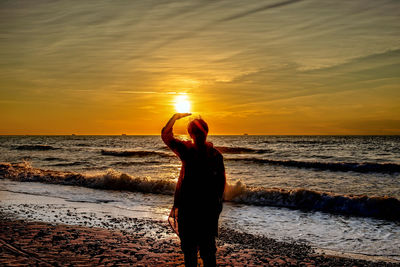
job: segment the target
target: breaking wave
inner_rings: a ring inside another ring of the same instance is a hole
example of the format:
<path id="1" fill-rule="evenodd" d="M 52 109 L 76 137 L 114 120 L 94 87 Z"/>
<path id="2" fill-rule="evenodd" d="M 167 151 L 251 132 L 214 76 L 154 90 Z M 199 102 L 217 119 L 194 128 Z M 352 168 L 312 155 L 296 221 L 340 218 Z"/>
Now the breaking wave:
<path id="1" fill-rule="evenodd" d="M 101 154 L 104 155 L 108 156 L 125 157 L 137 157 L 156 156 L 163 156 L 163 157 L 167 156 L 171 156 L 172 155 L 163 152 L 151 151 L 130 151 L 106 150 L 101 150 Z"/>
<path id="2" fill-rule="evenodd" d="M 360 195 L 355 196 L 349 195 L 342 195 L 303 189 L 295 189 L 291 190 L 276 188 L 268 189 L 260 187 L 248 187 L 239 181 L 234 185 L 228 185 L 225 194 L 225 200 L 233 202 L 252 205 L 285 207 L 289 208 L 305 210 L 312 210 L 349 215 L 368 217 L 372 217 L 389 220 L 400 221 L 400 200 L 393 197 L 383 197 Z"/>
<path id="3" fill-rule="evenodd" d="M 25 162 L 26 163 L 0 163 L 0 178 L 3 178 L 25 182 L 38 182 L 54 184 L 71 185 L 87 187 L 91 188 L 117 190 L 125 190 L 135 192 L 141 192 L 163 194 L 173 194 L 175 189 L 176 183 L 172 181 L 156 180 L 145 178 L 138 178 L 110 169 L 105 173 L 90 175 L 82 174 L 73 172 L 49 170 L 45 170 L 32 167 L 29 163 Z"/>
<path id="4" fill-rule="evenodd" d="M 35 150 L 36 151 L 41 151 L 52 150 L 59 149 L 49 145 L 20 145 L 15 147 L 16 150 L 27 150 L 31 151 Z"/>
<path id="5" fill-rule="evenodd" d="M 303 189 L 295 189 L 291 190 L 275 188 L 249 187 L 239 181 L 235 185 L 226 185 L 225 196 L 224 200 L 249 205 L 274 206 L 305 210 L 311 210 L 356 216 L 372 217 L 395 221 L 400 221 L 400 200 L 393 197 L 388 197 L 340 195 Z M 176 183 L 173 181 L 134 177 L 130 175 L 112 170 L 96 175 L 87 175 L 78 173 L 49 170 L 45 170 L 34 168 L 28 163 L 0 163 L 0 178 L 20 181 L 33 182 L 37 182 L 81 186 L 100 189 L 123 190 L 129 191 L 172 195 L 175 189 Z"/>
<path id="6" fill-rule="evenodd" d="M 233 161 L 242 161 L 263 164 L 277 165 L 289 167 L 306 168 L 316 169 L 320 170 L 337 171 L 343 171 L 345 172 L 350 171 L 364 173 L 374 172 L 379 173 L 396 173 L 400 172 L 400 165 L 393 163 L 373 163 L 365 162 L 361 163 L 353 162 L 348 163 L 346 162 L 315 162 L 287 160 L 259 159 L 261 158 L 226 158 L 226 160 Z"/>

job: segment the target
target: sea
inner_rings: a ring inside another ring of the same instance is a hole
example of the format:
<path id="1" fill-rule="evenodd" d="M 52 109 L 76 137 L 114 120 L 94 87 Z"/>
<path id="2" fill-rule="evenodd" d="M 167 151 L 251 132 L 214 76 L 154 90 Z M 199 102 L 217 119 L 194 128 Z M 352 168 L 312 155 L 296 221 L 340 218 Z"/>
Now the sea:
<path id="1" fill-rule="evenodd" d="M 262 136 L 243 135 L 239 136 L 209 136 L 208 140 L 223 154 L 227 180 L 224 206 L 220 220 L 220 226 L 251 234 L 264 236 L 287 242 L 305 242 L 317 249 L 359 255 L 376 256 L 400 260 L 400 136 Z M 26 203 L 37 198 L 42 202 L 51 199 L 63 209 L 78 203 L 82 207 L 127 216 L 166 221 L 173 201 L 173 194 L 181 166 L 179 159 L 166 147 L 159 136 L 90 136 L 71 135 L 67 136 L 0 136 L 0 206 L 16 205 L 15 199 L 23 199 Z M 46 220 L 46 212 L 38 211 L 37 220 Z M 176 136 L 186 140 L 188 136 Z"/>

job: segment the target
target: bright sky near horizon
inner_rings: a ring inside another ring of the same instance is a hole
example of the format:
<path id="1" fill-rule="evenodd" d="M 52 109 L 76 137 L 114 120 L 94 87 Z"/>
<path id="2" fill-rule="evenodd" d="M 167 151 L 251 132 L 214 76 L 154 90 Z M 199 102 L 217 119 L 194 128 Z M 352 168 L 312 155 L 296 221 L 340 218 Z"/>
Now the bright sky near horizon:
<path id="1" fill-rule="evenodd" d="M 0 1 L 0 134 L 158 134 L 161 128 L 175 111 L 177 96 L 185 96 L 194 115 L 201 115 L 209 124 L 211 134 L 400 134 L 400 2 L 396 0 L 389 1 L 361 0 L 348 1 L 294 0 L 271 0 L 175 1 L 171 0 L 137 1 L 23 1 Z M 183 120 L 177 127 L 182 132 L 187 121 Z"/>

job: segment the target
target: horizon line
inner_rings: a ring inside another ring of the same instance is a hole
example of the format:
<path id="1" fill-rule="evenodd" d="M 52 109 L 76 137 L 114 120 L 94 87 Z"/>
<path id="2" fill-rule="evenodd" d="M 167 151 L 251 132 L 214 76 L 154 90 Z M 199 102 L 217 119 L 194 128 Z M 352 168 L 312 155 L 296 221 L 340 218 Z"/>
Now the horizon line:
<path id="1" fill-rule="evenodd" d="M 400 136 L 400 134 L 249 134 L 245 133 L 247 134 L 210 134 L 207 136 Z M 0 136 L 159 136 L 162 134 L 0 134 Z M 187 135 L 189 134 L 177 134 L 177 133 L 173 135 L 180 136 Z"/>

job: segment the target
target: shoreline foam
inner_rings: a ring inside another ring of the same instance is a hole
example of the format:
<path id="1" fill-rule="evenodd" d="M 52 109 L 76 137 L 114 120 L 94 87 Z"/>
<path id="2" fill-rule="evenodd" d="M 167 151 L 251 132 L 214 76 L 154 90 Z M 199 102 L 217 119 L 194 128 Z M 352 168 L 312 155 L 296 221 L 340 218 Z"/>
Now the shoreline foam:
<path id="1" fill-rule="evenodd" d="M 235 202 L 248 205 L 271 206 L 282 207 L 294 209 L 318 211 L 337 214 L 366 217 L 370 217 L 392 221 L 400 221 L 400 200 L 393 197 L 383 197 L 360 195 L 342 195 L 325 192 L 321 192 L 299 188 L 295 189 L 249 187 L 239 181 L 233 185 L 227 185 L 225 192 L 225 201 Z M 146 178 L 134 177 L 130 175 L 112 170 L 100 174 L 92 175 L 87 175 L 79 173 L 61 171 L 47 170 L 32 167 L 29 163 L 0 163 L 0 179 L 3 178 L 25 182 L 37 182 L 66 185 L 73 185 L 97 189 L 114 190 L 123 190 L 127 191 L 171 195 L 174 193 L 176 183 L 172 180 L 159 180 Z"/>

